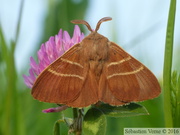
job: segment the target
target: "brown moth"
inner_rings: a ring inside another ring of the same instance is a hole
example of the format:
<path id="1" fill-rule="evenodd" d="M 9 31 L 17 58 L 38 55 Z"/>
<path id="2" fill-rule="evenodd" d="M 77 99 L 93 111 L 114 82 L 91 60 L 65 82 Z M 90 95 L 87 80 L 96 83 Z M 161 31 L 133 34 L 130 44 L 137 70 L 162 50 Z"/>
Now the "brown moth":
<path id="1" fill-rule="evenodd" d="M 106 21 L 113 20 L 109 17 L 103 17 L 97 24 L 95 31 L 92 30 L 90 26 L 86 21 L 82 20 L 75 20 L 71 23 L 80 24 L 85 24 L 91 32 L 88 36 L 84 38 L 81 42 L 73 46 L 66 52 L 60 57 L 50 65 L 39 75 L 34 84 L 32 90 L 32 94 L 35 99 L 45 102 L 60 104 L 64 104 L 71 107 L 85 107 L 98 102 L 99 101 L 115 106 L 126 104 L 130 102 L 135 102 L 142 101 L 154 98 L 160 94 L 161 90 L 158 81 L 151 71 L 141 63 L 126 52 L 120 47 L 116 44 L 110 41 L 105 37 L 97 32 L 99 28 L 101 23 Z"/>

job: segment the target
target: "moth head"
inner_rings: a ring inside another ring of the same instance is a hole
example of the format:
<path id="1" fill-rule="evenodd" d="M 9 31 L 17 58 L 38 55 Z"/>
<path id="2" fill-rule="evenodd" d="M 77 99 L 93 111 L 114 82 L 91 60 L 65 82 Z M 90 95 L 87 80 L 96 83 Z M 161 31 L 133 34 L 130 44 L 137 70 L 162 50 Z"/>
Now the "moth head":
<path id="1" fill-rule="evenodd" d="M 101 19 L 100 19 L 97 24 L 96 27 L 95 31 L 93 31 L 91 27 L 88 22 L 87 22 L 83 20 L 72 20 L 71 22 L 75 24 L 83 24 L 87 26 L 88 30 L 92 32 L 97 32 L 99 29 L 102 22 L 104 22 L 112 20 L 112 18 L 110 17 L 105 17 Z"/>

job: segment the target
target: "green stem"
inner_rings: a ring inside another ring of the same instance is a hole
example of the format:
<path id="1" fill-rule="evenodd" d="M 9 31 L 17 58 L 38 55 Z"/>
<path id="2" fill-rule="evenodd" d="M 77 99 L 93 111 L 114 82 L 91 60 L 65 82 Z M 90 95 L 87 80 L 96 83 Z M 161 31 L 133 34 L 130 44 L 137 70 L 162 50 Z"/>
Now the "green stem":
<path id="1" fill-rule="evenodd" d="M 22 16 L 24 3 L 24 0 L 21 0 L 20 11 L 19 12 L 18 21 L 16 29 L 16 34 L 14 42 L 15 42 L 14 47 L 13 47 L 14 49 L 16 45 L 18 40 L 20 31 L 21 23 Z"/>
<path id="2" fill-rule="evenodd" d="M 73 108 L 73 115 L 74 119 L 73 128 L 75 135 L 81 135 L 82 133 L 82 124 L 84 115 L 83 114 L 83 109 L 81 109 Z"/>
<path id="3" fill-rule="evenodd" d="M 78 109 L 77 108 L 73 108 L 73 117 L 75 120 L 78 116 Z"/>
<path id="4" fill-rule="evenodd" d="M 176 4 L 176 0 L 171 0 L 169 13 L 167 29 L 166 38 L 165 52 L 164 61 L 164 65 L 163 80 L 164 98 L 164 111 L 165 123 L 166 127 L 173 127 L 172 114 L 171 99 L 171 95 L 170 91 L 171 87 L 171 73 L 172 65 L 173 47 L 174 29 L 175 18 Z"/>

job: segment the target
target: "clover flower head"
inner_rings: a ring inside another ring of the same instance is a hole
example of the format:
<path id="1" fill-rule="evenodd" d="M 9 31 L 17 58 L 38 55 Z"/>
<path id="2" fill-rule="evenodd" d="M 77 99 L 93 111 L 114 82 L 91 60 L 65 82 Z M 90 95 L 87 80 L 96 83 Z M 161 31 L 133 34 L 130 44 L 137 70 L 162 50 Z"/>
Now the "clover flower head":
<path id="1" fill-rule="evenodd" d="M 38 58 L 38 62 L 37 64 L 33 57 L 30 57 L 30 64 L 29 75 L 23 75 L 24 81 L 27 87 L 32 88 L 35 81 L 38 75 L 49 65 L 53 62 L 59 57 L 63 55 L 66 51 L 74 45 L 80 42 L 81 42 L 84 37 L 84 36 L 83 32 L 82 34 L 79 27 L 77 26 L 79 25 L 75 25 L 73 36 L 72 39 L 70 36 L 67 31 L 65 31 L 63 32 L 61 28 L 59 32 L 57 35 L 53 36 L 50 37 L 48 41 L 41 45 L 41 46 L 37 53 Z"/>

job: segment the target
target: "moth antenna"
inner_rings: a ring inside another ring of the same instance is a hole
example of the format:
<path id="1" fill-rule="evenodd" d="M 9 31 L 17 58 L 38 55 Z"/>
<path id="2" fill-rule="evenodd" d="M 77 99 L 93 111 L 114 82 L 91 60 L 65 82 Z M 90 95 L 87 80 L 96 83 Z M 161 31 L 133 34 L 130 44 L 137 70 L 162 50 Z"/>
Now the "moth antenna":
<path id="1" fill-rule="evenodd" d="M 101 19 L 100 19 L 96 26 L 95 32 L 96 30 L 96 33 L 99 29 L 102 22 L 104 22 L 112 20 L 112 18 L 110 17 L 105 17 Z"/>
<path id="2" fill-rule="evenodd" d="M 82 24 L 86 25 L 89 31 L 93 32 L 92 28 L 91 27 L 88 22 L 87 22 L 83 20 L 72 20 L 71 23 L 78 24 Z"/>

